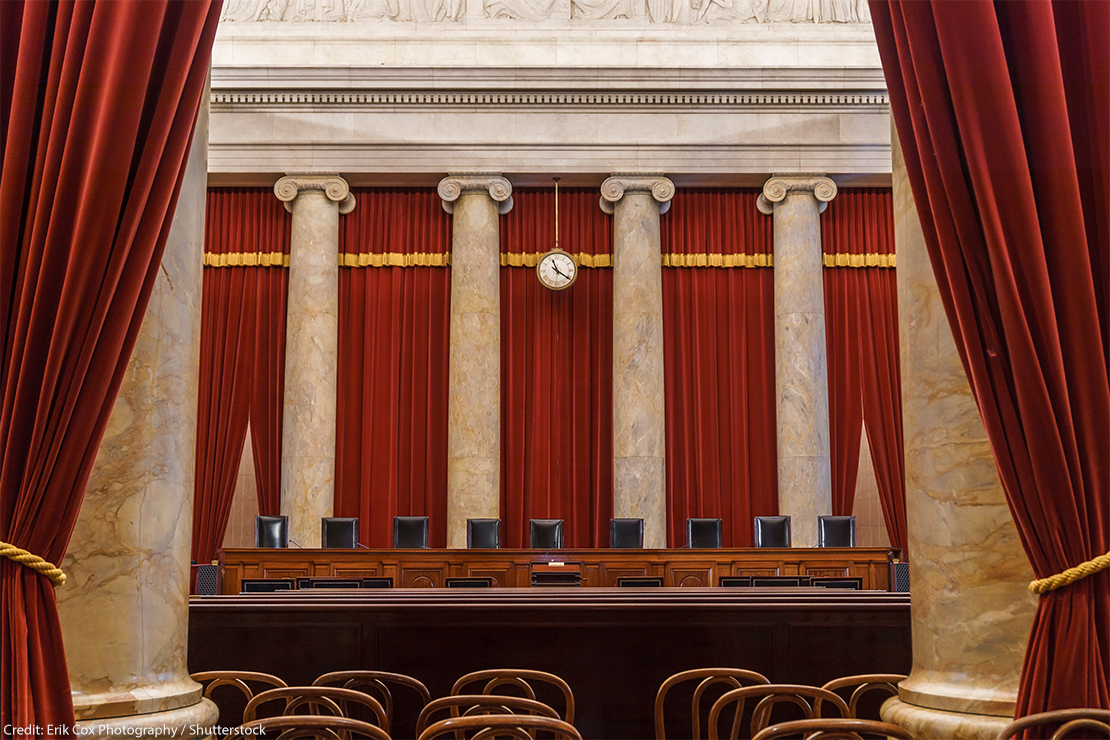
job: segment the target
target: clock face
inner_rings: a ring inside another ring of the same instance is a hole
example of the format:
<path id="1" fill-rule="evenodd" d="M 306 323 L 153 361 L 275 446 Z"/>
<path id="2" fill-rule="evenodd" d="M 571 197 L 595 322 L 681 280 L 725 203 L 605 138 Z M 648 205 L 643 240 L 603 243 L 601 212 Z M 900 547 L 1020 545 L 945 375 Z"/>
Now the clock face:
<path id="1" fill-rule="evenodd" d="M 559 250 L 550 252 L 543 256 L 537 266 L 537 274 L 541 284 L 552 290 L 563 290 L 570 287 L 577 277 L 578 265 L 568 253 Z"/>

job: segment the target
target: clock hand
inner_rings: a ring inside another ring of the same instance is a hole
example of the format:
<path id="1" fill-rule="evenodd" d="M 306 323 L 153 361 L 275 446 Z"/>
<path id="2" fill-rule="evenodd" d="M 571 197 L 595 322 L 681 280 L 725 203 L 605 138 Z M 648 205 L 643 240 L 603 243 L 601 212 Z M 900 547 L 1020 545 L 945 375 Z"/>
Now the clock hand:
<path id="1" fill-rule="evenodd" d="M 556 273 L 561 276 L 565 278 L 569 277 L 561 271 L 559 270 L 558 266 L 553 263 L 552 262 L 552 266 Z"/>

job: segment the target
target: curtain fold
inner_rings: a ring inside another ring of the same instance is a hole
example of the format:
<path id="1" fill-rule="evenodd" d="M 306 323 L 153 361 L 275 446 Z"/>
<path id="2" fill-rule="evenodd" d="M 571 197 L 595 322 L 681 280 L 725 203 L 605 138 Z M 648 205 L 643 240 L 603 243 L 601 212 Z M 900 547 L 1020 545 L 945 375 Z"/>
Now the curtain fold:
<path id="1" fill-rule="evenodd" d="M 851 515 L 857 481 L 862 428 L 866 428 L 890 545 L 907 553 L 905 490 L 896 273 L 888 267 L 824 267 L 831 453 L 834 515 Z M 892 196 L 890 189 L 842 189 L 821 217 L 823 252 L 827 255 L 894 255 L 894 239 Z"/>
<path id="2" fill-rule="evenodd" d="M 530 518 L 563 518 L 567 547 L 607 547 L 612 506 L 612 270 L 582 266 L 576 283 L 565 291 L 551 291 L 541 286 L 532 267 L 501 267 L 501 406 L 502 424 L 501 513 L 506 547 L 527 547 Z M 522 188 L 514 191 L 514 208 L 500 223 L 502 265 L 510 261 L 505 255 L 541 255 L 554 247 L 554 189 Z M 597 190 L 568 188 L 559 190 L 559 247 L 572 254 L 612 256 L 612 224 L 599 208 Z"/>
<path id="3" fill-rule="evenodd" d="M 1110 385 L 1108 381 L 1107 296 L 1110 291 L 1110 37 L 1110 4 L 1100 2 L 1006 3 L 904 2 L 872 0 L 871 7 L 894 117 L 926 243 L 948 318 L 989 438 L 1018 532 L 1037 578 L 1046 578 L 1107 552 L 1110 539 Z M 1110 572 L 1104 571 L 1040 596 L 1018 694 L 1016 716 L 1069 707 L 1110 707 Z"/>
<path id="4" fill-rule="evenodd" d="M 360 517 L 360 542 L 372 548 L 391 548 L 394 515 L 430 516 L 430 547 L 446 547 L 447 499 L 448 374 L 451 270 L 445 266 L 389 266 L 421 262 L 382 256 L 447 255 L 451 242 L 451 223 L 434 188 L 354 189 L 356 209 L 340 219 L 340 264 L 377 264 L 382 266 L 341 267 L 339 277 L 339 336 L 335 516 Z"/>
<path id="5" fill-rule="evenodd" d="M 4 140 L 0 181 L 0 455 L 0 538 L 57 564 L 63 559 L 88 479 L 144 315 L 169 231 L 202 96 L 220 2 L 9 2 L 0 3 L 2 46 L 0 110 Z M 4 557 L 0 568 L 0 724 L 21 727 L 73 724 L 74 716 L 53 587 L 45 577 Z"/>
<path id="6" fill-rule="evenodd" d="M 279 261 L 276 265 L 207 266 L 204 270 L 193 517 L 192 560 L 202 563 L 211 562 L 221 547 L 229 518 L 248 421 L 252 430 L 252 446 L 260 515 L 278 514 L 280 506 L 281 417 L 283 405 L 284 359 L 288 273 Z M 241 256 L 289 254 L 292 218 L 269 188 L 212 188 L 208 189 L 205 245 L 206 263 L 220 263 L 234 254 L 237 263 L 261 261 Z"/>
<path id="7" fill-rule="evenodd" d="M 663 306 L 668 546 L 679 547 L 685 543 L 685 522 L 688 517 L 722 517 L 724 547 L 751 547 L 753 516 L 778 514 L 773 273 L 767 266 L 745 267 L 663 267 Z M 681 189 L 675 194 L 670 211 L 661 220 L 661 244 L 665 262 L 681 255 L 750 255 L 754 258 L 735 262 L 767 265 L 767 260 L 753 257 L 773 254 L 772 221 L 756 209 L 757 189 Z"/>

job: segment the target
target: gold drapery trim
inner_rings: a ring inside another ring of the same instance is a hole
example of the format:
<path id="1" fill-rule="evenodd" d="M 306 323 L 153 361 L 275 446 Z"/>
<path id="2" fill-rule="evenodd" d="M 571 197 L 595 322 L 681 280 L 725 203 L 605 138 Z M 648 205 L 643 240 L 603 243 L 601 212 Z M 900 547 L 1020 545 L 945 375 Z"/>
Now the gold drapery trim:
<path id="1" fill-rule="evenodd" d="M 1110 567 L 1110 552 L 1108 552 L 1067 570 L 1050 577 L 1029 582 L 1029 590 L 1033 593 L 1039 595 L 1076 582 L 1107 568 Z"/>
<path id="2" fill-rule="evenodd" d="M 546 252 L 540 253 L 500 253 L 500 264 L 503 268 L 507 266 L 516 267 L 535 267 Z M 584 253 L 572 254 L 579 267 L 588 268 L 612 268 L 612 257 L 608 254 L 602 254 L 596 255 Z"/>
<path id="3" fill-rule="evenodd" d="M 750 268 L 773 267 L 773 254 L 721 254 L 717 253 L 675 254 L 662 254 L 662 266 L 683 268 L 688 267 Z"/>
<path id="4" fill-rule="evenodd" d="M 348 253 L 339 255 L 339 266 L 344 267 L 443 267 L 450 264 L 449 253 L 412 253 L 408 254 L 396 253 Z"/>
<path id="5" fill-rule="evenodd" d="M 825 267 L 843 267 L 860 268 L 865 267 L 896 268 L 896 255 L 872 253 L 864 254 L 851 254 L 839 253 L 837 254 L 823 254 L 823 263 Z"/>
<path id="6" fill-rule="evenodd" d="M 219 254 L 205 252 L 203 266 L 210 267 L 250 266 L 275 267 L 289 267 L 289 255 L 278 252 L 263 253 L 259 252 L 244 252 Z"/>
<path id="7" fill-rule="evenodd" d="M 55 587 L 63 585 L 66 581 L 67 577 L 61 569 L 41 557 L 7 542 L 0 541 L 0 555 L 36 571 L 48 578 Z"/>

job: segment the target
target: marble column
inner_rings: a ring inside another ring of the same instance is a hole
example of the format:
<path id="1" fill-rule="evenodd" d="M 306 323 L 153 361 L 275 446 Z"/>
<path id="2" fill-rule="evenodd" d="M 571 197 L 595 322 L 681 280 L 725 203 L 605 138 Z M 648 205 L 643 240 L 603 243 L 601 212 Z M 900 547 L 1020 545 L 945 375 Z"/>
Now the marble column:
<path id="1" fill-rule="evenodd" d="M 217 706 L 202 698 L 201 687 L 190 680 L 187 664 L 189 566 L 191 543 L 195 434 L 199 368 L 200 324 L 207 167 L 208 106 L 201 107 L 177 208 L 145 317 L 89 481 L 81 509 L 62 566 L 68 582 L 56 592 L 78 730 L 93 736 L 164 728 L 180 739 L 197 736 L 189 728 L 216 724 Z"/>
<path id="2" fill-rule="evenodd" d="M 303 547 L 320 547 L 320 518 L 333 515 L 336 427 L 338 290 L 338 241 L 339 215 L 351 212 L 356 204 L 346 182 L 338 174 L 316 173 L 289 173 L 276 182 L 274 192 L 292 215 L 291 242 L 288 293 L 285 386 L 283 410 L 281 512 L 289 517 L 290 540 Z"/>
<path id="3" fill-rule="evenodd" d="M 440 181 L 438 188 L 444 210 L 453 215 L 450 318 L 447 547 L 466 548 L 466 519 L 500 517 L 500 269 L 499 214 L 508 213 L 512 206 L 511 183 L 496 173 L 454 174 Z"/>
<path id="4" fill-rule="evenodd" d="M 994 738 L 1012 719 L 1024 653 L 1037 600 L 1026 588 L 1033 577 L 1003 493 L 988 440 L 953 339 L 931 267 L 896 135 L 892 135 L 894 145 L 893 178 L 901 348 L 908 538 L 910 560 L 913 667 L 908 679 L 899 684 L 899 696 L 884 703 L 883 719 L 904 726 L 920 739 Z"/>
<path id="5" fill-rule="evenodd" d="M 667 211 L 676 188 L 670 180 L 658 174 L 614 174 L 601 185 L 601 208 L 614 216 L 613 267 L 613 506 L 614 516 L 644 518 L 644 547 L 666 548 L 665 434 L 664 421 L 664 378 L 660 230 L 660 215 Z"/>
<path id="6" fill-rule="evenodd" d="M 791 516 L 792 544 L 796 547 L 814 547 L 817 543 L 817 516 L 832 514 L 828 388 L 820 215 L 837 193 L 835 182 L 821 175 L 774 176 L 766 182 L 758 202 L 759 211 L 774 218 L 774 272 L 779 513 Z"/>

